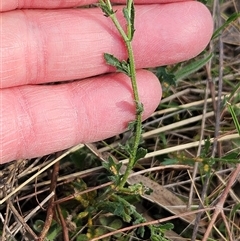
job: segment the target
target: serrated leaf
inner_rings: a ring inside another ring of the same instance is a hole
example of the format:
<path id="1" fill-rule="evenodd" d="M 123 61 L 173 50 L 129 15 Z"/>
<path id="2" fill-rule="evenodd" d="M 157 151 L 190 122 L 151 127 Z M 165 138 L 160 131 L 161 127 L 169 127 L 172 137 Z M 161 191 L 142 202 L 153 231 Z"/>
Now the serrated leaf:
<path id="1" fill-rule="evenodd" d="M 134 34 L 135 30 L 134 25 L 135 27 L 135 9 L 133 1 L 132 0 L 131 13 L 131 17 L 130 21 L 131 23 L 131 36 L 129 36 L 130 40 L 131 41 L 132 41 Z"/>
<path id="2" fill-rule="evenodd" d="M 120 201 L 115 202 L 105 201 L 106 202 L 102 202 L 102 204 L 101 208 L 117 216 L 122 218 L 123 220 L 124 221 L 129 223 L 131 220 L 132 219 L 130 215 L 125 212 L 128 211 L 124 204 Z"/>
<path id="3" fill-rule="evenodd" d="M 135 158 L 136 161 L 144 157 L 145 157 L 146 153 L 147 155 L 147 150 L 141 147 L 139 148 L 138 149 L 136 155 L 136 160 Z"/>
<path id="4" fill-rule="evenodd" d="M 128 139 L 124 146 L 121 146 L 121 149 L 126 152 L 127 155 L 130 156 L 132 155 L 133 143 L 133 137 L 129 138 L 131 139 Z"/>
<path id="5" fill-rule="evenodd" d="M 117 71 L 121 72 L 129 76 L 130 76 L 130 67 L 128 62 L 124 60 L 122 61 L 119 60 L 119 59 L 112 55 L 107 53 L 104 53 L 104 57 L 107 63 L 108 64 L 112 66 L 116 67 Z"/>
<path id="6" fill-rule="evenodd" d="M 121 61 L 116 58 L 116 57 L 110 54 L 106 53 L 104 53 L 104 57 L 106 61 L 109 65 L 115 66 L 115 67 L 120 65 L 121 63 Z"/>
<path id="7" fill-rule="evenodd" d="M 107 162 L 103 162 L 102 165 L 105 169 L 109 171 L 109 163 Z"/>
<path id="8" fill-rule="evenodd" d="M 135 10 L 133 2 L 132 1 L 131 5 L 127 5 L 129 6 L 123 8 L 123 14 L 127 22 L 128 28 L 128 37 L 129 41 L 132 41 L 135 30 L 134 28 L 135 14 Z"/>

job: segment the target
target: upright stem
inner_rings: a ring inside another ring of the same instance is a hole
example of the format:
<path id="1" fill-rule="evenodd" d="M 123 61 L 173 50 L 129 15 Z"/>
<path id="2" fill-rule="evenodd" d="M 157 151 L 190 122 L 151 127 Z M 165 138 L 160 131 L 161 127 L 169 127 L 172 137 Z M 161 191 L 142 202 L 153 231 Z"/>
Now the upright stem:
<path id="1" fill-rule="evenodd" d="M 129 72 L 128 76 L 130 77 L 131 81 L 132 88 L 136 109 L 136 116 L 134 126 L 134 138 L 133 145 L 132 149 L 130 153 L 129 162 L 126 171 L 123 176 L 117 188 L 119 189 L 123 188 L 132 169 L 136 161 L 137 153 L 139 144 L 141 139 L 142 121 L 142 116 L 143 108 L 139 98 L 137 83 L 136 78 L 136 72 L 135 63 L 132 45 L 132 41 L 134 32 L 134 9 L 133 0 L 127 0 L 127 8 L 125 9 L 127 13 L 127 17 L 125 16 L 127 23 L 127 31 L 125 32 L 119 22 L 114 11 L 113 10 L 112 5 L 110 0 L 99 0 L 102 9 L 106 16 L 110 17 L 125 43 L 128 55 Z"/>
<path id="2" fill-rule="evenodd" d="M 119 185 L 119 188 L 122 188 L 125 184 L 130 173 L 134 166 L 136 159 L 137 152 L 138 148 L 141 138 L 142 126 L 141 121 L 142 123 L 142 111 L 143 110 L 139 111 L 140 106 L 138 105 L 141 105 L 139 97 L 137 84 L 136 77 L 136 71 L 134 57 L 132 46 L 131 42 L 126 42 L 128 53 L 130 67 L 131 77 L 131 82 L 133 93 L 136 109 L 136 126 L 134 140 L 134 144 L 132 152 L 132 155 L 130 155 L 129 162 L 125 173 L 123 176 Z"/>

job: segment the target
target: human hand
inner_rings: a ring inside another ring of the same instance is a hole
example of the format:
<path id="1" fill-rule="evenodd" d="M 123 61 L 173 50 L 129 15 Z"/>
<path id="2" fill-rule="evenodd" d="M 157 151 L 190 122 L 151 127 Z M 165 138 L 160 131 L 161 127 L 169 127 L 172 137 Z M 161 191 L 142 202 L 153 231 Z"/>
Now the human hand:
<path id="1" fill-rule="evenodd" d="M 1 24 L 1 50 L 0 109 L 1 113 L 0 122 L 0 164 L 16 159 L 40 156 L 72 146 L 78 143 L 87 143 L 107 138 L 125 130 L 129 121 L 134 120 L 135 110 L 129 79 L 125 75 L 118 73 L 111 73 L 115 70 L 106 64 L 103 57 L 104 52 L 110 53 L 121 59 L 126 58 L 125 47 L 109 19 L 104 17 L 100 9 L 74 9 L 69 7 L 82 4 L 80 0 L 74 4 L 54 1 L 29 1 L 32 6 L 21 5 L 21 1 L 9 0 L 2 3 Z M 200 53 L 206 46 L 211 37 L 213 26 L 210 14 L 206 8 L 200 3 L 193 1 L 182 2 L 175 0 L 175 3 L 167 4 L 151 5 L 149 0 L 135 0 L 136 9 L 135 32 L 133 43 L 136 64 L 140 98 L 144 106 L 144 118 L 148 117 L 155 109 L 160 102 L 161 94 L 161 89 L 158 79 L 150 72 L 140 69 L 150 67 L 171 64 L 189 59 Z M 45 85 L 50 82 L 68 81 L 75 80 L 74 82 L 54 85 Z M 151 0 L 151 3 L 166 3 L 170 0 Z M 23 10 L 12 10 L 17 7 L 15 2 L 19 2 L 19 6 Z M 114 1 L 123 4 L 125 0 Z M 94 1 L 83 1 L 87 4 Z M 38 8 L 50 8 L 45 10 Z"/>

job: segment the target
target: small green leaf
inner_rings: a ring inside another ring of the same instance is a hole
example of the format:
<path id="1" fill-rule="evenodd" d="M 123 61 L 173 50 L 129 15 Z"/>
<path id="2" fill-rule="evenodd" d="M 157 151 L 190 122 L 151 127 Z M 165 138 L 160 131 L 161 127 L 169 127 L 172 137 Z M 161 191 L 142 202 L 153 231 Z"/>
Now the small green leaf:
<path id="1" fill-rule="evenodd" d="M 124 7 L 123 10 L 123 14 L 127 22 L 128 28 L 128 37 L 129 41 L 132 41 L 135 30 L 134 27 L 135 15 L 135 11 L 133 1 L 130 6 L 129 4 L 128 7 Z"/>
<path id="2" fill-rule="evenodd" d="M 85 234 L 81 234 L 77 236 L 77 241 L 88 241 L 89 239 Z"/>
<path id="3" fill-rule="evenodd" d="M 80 212 L 77 217 L 78 219 L 82 219 L 88 216 L 89 214 L 89 212 L 87 211 L 82 211 L 84 212 Z"/>
<path id="4" fill-rule="evenodd" d="M 112 213 L 113 214 L 117 216 L 122 218 L 124 221 L 129 223 L 132 219 L 130 215 L 126 212 L 130 211 L 127 209 L 129 208 L 125 206 L 123 202 L 119 201 L 113 202 L 108 201 L 104 201 L 103 203 L 102 201 L 102 205 L 101 207 L 102 209 Z"/>
<path id="5" fill-rule="evenodd" d="M 133 1 L 132 2 L 130 7 L 129 5 L 130 9 L 130 18 L 129 29 L 129 33 L 130 31 L 128 38 L 129 36 L 129 40 L 132 41 L 134 34 L 135 30 L 134 26 L 135 22 L 135 9 Z"/>
<path id="6" fill-rule="evenodd" d="M 145 157 L 146 153 L 147 155 L 147 150 L 141 147 L 139 148 L 138 148 L 136 156 L 136 161 L 144 157 Z"/>
<path id="7" fill-rule="evenodd" d="M 168 231 L 173 229 L 174 227 L 175 226 L 171 223 L 164 223 L 166 224 L 162 224 L 158 227 L 160 228 L 162 232 L 164 232 L 168 230 Z"/>
<path id="8" fill-rule="evenodd" d="M 145 228 L 144 227 L 140 227 L 137 229 L 137 233 L 142 239 L 144 236 L 145 232 Z"/>
<path id="9" fill-rule="evenodd" d="M 151 233 L 151 238 L 150 236 L 151 241 L 167 241 L 169 240 L 164 237 L 164 233 L 165 231 L 173 229 L 173 227 L 174 227 L 172 223 L 167 223 L 165 224 L 155 225 L 149 226 Z"/>
<path id="10" fill-rule="evenodd" d="M 121 63 L 121 61 L 120 61 L 114 56 L 110 54 L 106 53 L 104 53 L 104 57 L 106 61 L 108 64 L 116 67 L 120 65 Z"/>
<path id="11" fill-rule="evenodd" d="M 136 102 L 136 113 L 137 115 L 141 115 L 143 113 L 144 109 L 143 104 L 140 102 Z"/>
<path id="12" fill-rule="evenodd" d="M 137 122 L 135 119 L 134 121 L 130 121 L 128 124 L 128 130 L 131 131 L 135 132 L 136 128 Z"/>
<path id="13" fill-rule="evenodd" d="M 131 27 L 132 33 L 131 40 L 132 40 L 135 30 L 134 28 L 135 24 L 135 7 L 133 2 L 132 0 L 131 13 Z"/>
<path id="14" fill-rule="evenodd" d="M 161 80 L 161 82 L 165 82 L 168 85 L 172 86 L 176 86 L 176 79 L 174 74 L 172 73 L 167 72 L 166 66 L 160 66 L 162 67 L 157 67 L 156 69 L 156 73 L 155 73 L 159 80 Z"/>
<path id="15" fill-rule="evenodd" d="M 110 227 L 116 230 L 122 228 L 123 224 L 123 223 L 120 219 L 116 219 L 110 223 L 109 226 Z"/>
<path id="16" fill-rule="evenodd" d="M 129 63 L 125 61 L 126 60 L 121 61 L 114 56 L 110 54 L 106 53 L 104 53 L 104 57 L 107 63 L 112 66 L 116 67 L 116 69 L 120 72 L 122 72 L 127 75 L 130 76 L 130 68 Z"/>
<path id="17" fill-rule="evenodd" d="M 128 24 L 130 22 L 130 18 L 129 13 L 127 7 L 124 7 L 123 10 L 123 14 L 125 18 L 127 21 Z"/>
<path id="18" fill-rule="evenodd" d="M 232 152 L 228 154 L 223 156 L 222 158 L 227 160 L 231 159 L 229 160 L 233 159 L 237 159 L 237 158 L 239 154 L 240 153 L 234 152 Z"/>
<path id="19" fill-rule="evenodd" d="M 160 237 L 157 235 L 153 234 L 152 236 L 151 234 L 151 241 L 161 241 Z"/>
<path id="20" fill-rule="evenodd" d="M 115 14 L 116 10 L 115 13 L 112 8 L 108 8 L 110 7 L 104 2 L 106 1 L 100 0 L 99 1 L 99 6 L 104 14 L 104 16 L 108 17 L 114 14 Z"/>
<path id="21" fill-rule="evenodd" d="M 132 155 L 133 143 L 134 137 L 131 137 L 131 138 L 127 140 L 124 146 L 122 145 L 120 145 L 120 148 L 124 151 L 125 151 L 127 155 L 131 156 Z"/>
<path id="22" fill-rule="evenodd" d="M 103 167 L 113 174 L 114 175 L 118 175 L 121 168 L 122 164 L 121 162 L 117 163 L 114 160 L 110 155 L 108 158 L 108 162 L 104 162 L 102 163 Z"/>

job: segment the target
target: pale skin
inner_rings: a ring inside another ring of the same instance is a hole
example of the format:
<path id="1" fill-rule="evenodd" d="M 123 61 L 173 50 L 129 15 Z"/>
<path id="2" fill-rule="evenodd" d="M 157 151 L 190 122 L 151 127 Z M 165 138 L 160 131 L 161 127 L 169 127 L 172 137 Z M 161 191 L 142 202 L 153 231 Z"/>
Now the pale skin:
<path id="1" fill-rule="evenodd" d="M 121 73 L 114 73 L 114 69 L 106 64 L 103 58 L 103 52 L 111 53 L 121 59 L 126 58 L 125 48 L 109 18 L 104 17 L 100 9 L 72 9 L 77 5 L 92 3 L 94 1 L 58 1 L 40 1 L 38 6 L 24 4 L 24 2 L 38 2 L 32 1 L 0 0 L 1 18 L 1 37 L 0 48 L 1 52 L 0 85 L 0 164 L 19 159 L 37 157 L 68 148 L 76 144 L 93 142 L 113 136 L 125 130 L 128 122 L 134 119 L 135 109 L 129 79 Z M 172 4 L 160 4 L 171 1 L 165 0 L 151 0 L 155 5 L 151 5 L 149 0 L 136 0 L 136 31 L 133 44 L 136 63 L 138 84 L 141 101 L 144 105 L 144 119 L 151 115 L 161 101 L 161 87 L 157 78 L 150 72 L 141 68 L 172 64 L 189 59 L 199 54 L 206 46 L 210 40 L 213 28 L 211 15 L 203 5 L 194 1 L 180 1 L 172 0 Z M 54 85 L 42 85 L 45 83 L 66 81 L 75 80 L 69 83 Z M 126 0 L 117 0 L 121 4 Z M 119 9 L 118 16 L 122 15 Z"/>

